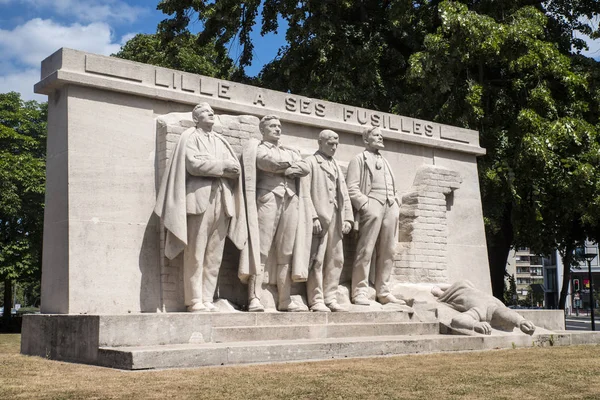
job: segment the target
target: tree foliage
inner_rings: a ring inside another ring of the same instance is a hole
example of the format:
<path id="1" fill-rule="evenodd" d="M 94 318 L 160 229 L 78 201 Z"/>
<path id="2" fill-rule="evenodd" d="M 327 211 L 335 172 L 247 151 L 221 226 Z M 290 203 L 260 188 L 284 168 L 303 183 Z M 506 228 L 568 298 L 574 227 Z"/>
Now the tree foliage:
<path id="1" fill-rule="evenodd" d="M 509 274 L 506 271 L 505 276 L 508 281 L 508 286 L 505 285 L 503 296 L 503 300 L 504 304 L 508 306 L 512 305 L 516 305 L 517 299 L 517 289 L 516 282 L 514 274 Z"/>
<path id="2" fill-rule="evenodd" d="M 177 69 L 181 71 L 227 79 L 231 77 L 234 71 L 233 61 L 226 54 L 225 49 L 211 42 L 200 46 L 196 36 L 186 31 L 167 40 L 158 34 L 138 34 L 128 41 L 115 56 L 121 58 L 158 66 Z"/>
<path id="3" fill-rule="evenodd" d="M 599 79 L 597 62 L 577 54 L 586 44 L 573 34 L 579 32 L 598 38 L 599 31 L 590 21 L 600 13 L 600 3 L 594 0 L 504 0 L 452 1 L 422 0 L 354 1 L 262 0 L 244 1 L 162 0 L 157 7 L 169 16 L 159 27 L 162 37 L 184 36 L 190 23 L 199 21 L 203 28 L 198 37 L 199 44 L 214 42 L 221 46 L 237 39 L 243 49 L 238 63 L 242 69 L 251 63 L 254 45 L 249 34 L 258 25 L 262 34 L 278 31 L 282 20 L 286 22 L 286 45 L 280 49 L 277 58 L 266 65 L 259 76 L 259 84 L 270 88 L 479 130 L 481 146 L 487 149 L 487 154 L 478 160 L 493 289 L 496 296 L 502 298 L 506 260 L 510 247 L 516 245 L 530 247 L 534 252 L 543 253 L 558 247 L 569 266 L 574 247 L 586 237 L 600 238 L 599 135 Z"/>
<path id="4" fill-rule="evenodd" d="M 557 43 L 549 40 L 548 16 L 531 6 L 491 11 L 483 15 L 458 2 L 442 2 L 440 6 L 441 27 L 425 38 L 423 50 L 412 55 L 408 79 L 413 88 L 406 107 L 427 118 L 479 130 L 482 145 L 489 152 L 480 161 L 480 177 L 490 252 L 505 255 L 511 245 L 527 246 L 537 253 L 548 253 L 556 247 L 567 259 L 577 243 L 586 238 L 586 226 L 597 225 L 598 190 L 599 150 L 598 114 L 590 111 L 598 108 L 598 98 L 591 86 L 591 70 L 582 66 L 581 57 L 562 53 Z M 506 256 L 491 260 L 493 278 L 502 279 Z"/>
<path id="5" fill-rule="evenodd" d="M 5 316 L 10 314 L 10 302 L 11 282 L 15 280 L 34 281 L 40 279 L 40 272 L 44 207 L 46 134 L 47 106 L 33 101 L 23 102 L 17 93 L 12 92 L 0 95 L 0 279 L 5 283 Z"/>

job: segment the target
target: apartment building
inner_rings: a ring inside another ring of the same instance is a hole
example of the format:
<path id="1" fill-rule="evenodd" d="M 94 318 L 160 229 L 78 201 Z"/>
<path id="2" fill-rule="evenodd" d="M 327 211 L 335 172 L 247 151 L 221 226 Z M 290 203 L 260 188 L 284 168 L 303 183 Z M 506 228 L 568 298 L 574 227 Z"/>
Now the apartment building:
<path id="1" fill-rule="evenodd" d="M 514 275 L 517 291 L 518 300 L 523 300 L 527 299 L 531 300 L 538 299 L 532 302 L 535 306 L 555 309 L 558 301 L 556 296 L 557 288 L 556 256 L 545 257 L 534 254 L 526 246 L 510 250 L 506 269 L 509 275 Z M 539 300 L 542 294 L 543 292 L 543 301 Z M 533 289 L 534 293 L 539 295 L 534 296 Z"/>

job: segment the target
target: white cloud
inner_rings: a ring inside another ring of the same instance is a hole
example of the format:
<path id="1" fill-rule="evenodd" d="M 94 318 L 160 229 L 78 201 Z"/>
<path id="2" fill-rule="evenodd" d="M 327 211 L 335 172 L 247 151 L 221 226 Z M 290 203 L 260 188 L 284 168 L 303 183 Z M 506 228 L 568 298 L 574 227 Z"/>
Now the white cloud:
<path id="1" fill-rule="evenodd" d="M 6 75 L 0 76 L 0 93 L 6 93 L 12 91 L 21 93 L 21 98 L 24 100 L 35 100 L 40 102 L 47 101 L 47 96 L 35 94 L 33 92 L 33 85 L 40 80 L 40 72 L 39 68 L 33 68 L 8 74 Z"/>
<path id="2" fill-rule="evenodd" d="M 62 47 L 66 47 L 98 54 L 107 55 L 119 51 L 122 40 L 113 37 L 110 26 L 105 23 L 91 23 L 87 25 L 82 25 L 77 23 L 70 25 L 62 25 L 50 20 L 43 20 L 38 18 L 29 21 L 10 30 L 0 30 L 0 54 L 4 55 L 0 63 L 0 93 L 11 91 L 21 92 L 23 98 L 28 99 L 44 100 L 45 97 L 33 95 L 33 86 L 40 78 L 39 70 L 41 61 Z"/>
<path id="3" fill-rule="evenodd" d="M 78 0 L 20 0 L 36 8 L 49 9 L 59 15 L 63 16 L 72 17 L 79 21 L 84 22 L 115 21 L 113 22 L 134 22 L 142 15 L 150 11 L 146 8 L 131 6 L 125 2 L 120 0 L 88 0 L 84 1 Z"/>
<path id="4" fill-rule="evenodd" d="M 12 31 L 0 30 L 0 51 L 3 55 L 30 66 L 39 66 L 40 62 L 59 48 L 64 47 L 106 55 L 116 52 L 120 49 L 120 44 L 113 41 L 110 27 L 104 23 L 92 23 L 88 25 L 73 24 L 68 26 L 64 26 L 50 20 L 44 20 L 37 18 L 16 27 Z"/>
<path id="5" fill-rule="evenodd" d="M 121 37 L 120 44 L 122 46 L 124 45 L 131 39 L 138 34 L 136 33 L 129 33 L 125 34 Z"/>

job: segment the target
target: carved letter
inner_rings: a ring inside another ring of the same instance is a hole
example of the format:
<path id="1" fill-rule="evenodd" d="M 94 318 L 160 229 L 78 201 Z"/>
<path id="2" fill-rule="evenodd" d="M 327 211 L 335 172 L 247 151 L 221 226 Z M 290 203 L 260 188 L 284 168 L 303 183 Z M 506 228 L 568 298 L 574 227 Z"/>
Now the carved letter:
<path id="1" fill-rule="evenodd" d="M 433 135 L 433 125 L 429 124 L 426 124 L 425 127 L 425 135 L 429 137 L 432 137 Z"/>
<path id="2" fill-rule="evenodd" d="M 325 108 L 326 110 L 325 104 L 321 103 L 316 103 L 315 106 L 315 113 L 317 116 L 324 117 L 325 115 Z"/>
<path id="3" fill-rule="evenodd" d="M 423 133 L 423 126 L 420 122 L 414 121 L 413 129 L 413 133 L 418 135 L 422 135 Z"/>
<path id="4" fill-rule="evenodd" d="M 187 75 L 182 75 L 181 78 L 181 88 L 183 91 L 195 93 L 198 89 L 198 86 L 196 85 L 196 81 L 191 78 L 191 76 Z M 211 94 L 207 94 L 211 96 L 213 95 Z M 201 85 L 201 80 L 200 83 Z"/>
<path id="5" fill-rule="evenodd" d="M 230 85 L 227 83 L 218 82 L 218 97 L 228 99 L 230 99 L 230 96 L 228 94 L 229 88 L 230 90 Z"/>
<path id="6" fill-rule="evenodd" d="M 203 91 L 203 88 L 209 85 L 204 85 L 205 82 L 201 79 L 200 80 L 200 94 L 206 95 L 209 96 L 213 96 L 213 95 L 212 91 Z"/>
<path id="7" fill-rule="evenodd" d="M 262 93 L 260 92 L 259 91 L 256 95 L 254 100 L 253 103 L 255 105 L 260 103 L 264 108 L 265 104 Z"/>
<path id="8" fill-rule="evenodd" d="M 301 99 L 300 102 L 300 112 L 303 114 L 311 114 L 312 112 L 311 108 L 310 110 L 311 100 L 303 99 Z"/>
<path id="9" fill-rule="evenodd" d="M 167 72 L 157 69 L 155 71 L 155 85 L 157 86 L 166 87 L 170 87 L 173 80 L 173 75 L 175 75 L 171 72 Z"/>
<path id="10" fill-rule="evenodd" d="M 353 113 L 354 115 L 354 110 L 352 109 L 348 109 L 344 107 L 344 121 L 347 121 L 352 118 Z"/>
<path id="11" fill-rule="evenodd" d="M 372 114 L 371 117 L 371 125 L 377 127 L 381 126 L 381 116 L 378 114 Z"/>
<path id="12" fill-rule="evenodd" d="M 367 112 L 366 110 L 362 110 L 363 114 L 363 118 L 361 118 L 361 114 L 360 110 L 357 114 L 357 118 L 359 123 L 363 125 L 367 123 L 368 119 L 367 118 Z"/>
<path id="13" fill-rule="evenodd" d="M 407 129 L 406 130 L 405 125 L 409 126 L 408 122 L 403 119 L 402 117 L 401 122 L 401 131 L 406 133 L 410 133 L 411 131 L 411 129 L 409 128 Z"/>
<path id="14" fill-rule="evenodd" d="M 294 97 L 288 96 L 285 99 L 285 106 L 287 111 L 293 111 L 293 112 L 297 111 L 297 101 Z"/>
<path id="15" fill-rule="evenodd" d="M 389 121 L 389 129 L 393 131 L 397 131 L 399 130 L 398 127 L 393 125 L 393 118 L 394 117 L 390 116 Z"/>

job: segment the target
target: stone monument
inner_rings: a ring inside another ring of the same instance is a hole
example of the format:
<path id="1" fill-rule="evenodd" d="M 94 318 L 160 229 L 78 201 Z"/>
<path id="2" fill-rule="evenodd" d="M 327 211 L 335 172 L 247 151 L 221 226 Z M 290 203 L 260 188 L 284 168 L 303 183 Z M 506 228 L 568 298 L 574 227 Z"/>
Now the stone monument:
<path id="1" fill-rule="evenodd" d="M 538 327 L 532 336 L 512 332 L 505 338 L 442 337 L 438 309 L 459 312 L 436 300 L 430 290 L 469 278 L 479 294 L 473 308 L 489 309 L 491 293 L 476 157 L 483 154 L 476 131 L 306 97 L 63 48 L 44 60 L 36 92 L 48 95 L 47 183 L 44 234 L 41 313 L 23 318 L 22 353 L 57 359 L 131 369 L 176 367 L 348 357 L 428 351 L 468 350 L 529 345 L 545 338 L 544 328 L 565 329 L 560 311 L 532 315 L 527 318 Z M 554 337 L 554 344 L 582 343 L 594 338 L 562 333 Z M 352 203 L 359 230 L 344 235 L 352 218 L 347 197 Z M 384 228 L 370 230 L 373 219 Z M 354 263 L 361 268 L 353 280 Z M 532 328 L 519 320 L 522 331 Z"/>

